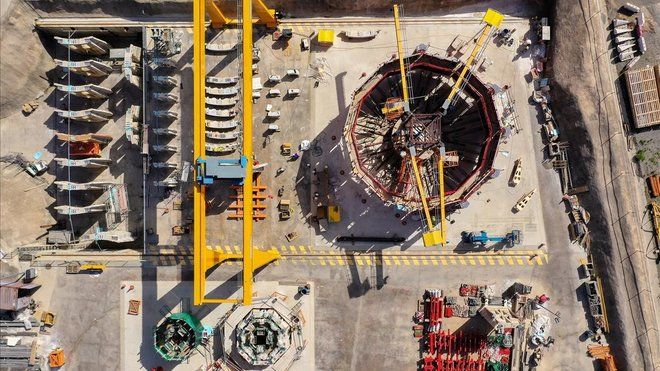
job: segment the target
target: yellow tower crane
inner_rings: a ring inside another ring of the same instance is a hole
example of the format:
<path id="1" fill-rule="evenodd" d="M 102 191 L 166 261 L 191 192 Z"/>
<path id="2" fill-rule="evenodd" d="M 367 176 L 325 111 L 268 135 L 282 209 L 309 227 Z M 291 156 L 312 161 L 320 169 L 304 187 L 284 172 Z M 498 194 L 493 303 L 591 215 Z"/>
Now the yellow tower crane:
<path id="1" fill-rule="evenodd" d="M 409 147 L 411 165 L 415 178 L 416 185 L 418 190 L 426 223 L 426 231 L 422 235 L 424 246 L 429 247 L 446 243 L 445 205 L 444 186 L 444 162 L 445 156 L 444 147 L 440 147 L 437 154 L 438 158 L 439 202 L 440 219 L 438 225 L 433 221 L 427 199 L 428 195 L 422 180 L 418 163 L 419 159 L 414 147 Z M 481 56 L 493 34 L 494 30 L 499 27 L 503 19 L 503 14 L 488 8 L 482 20 L 486 24 L 474 48 L 442 107 L 444 113 L 449 108 L 454 98 L 464 87 L 467 82 L 467 76 L 475 62 Z M 403 114 L 403 110 L 409 111 L 409 96 L 403 49 L 403 35 L 400 21 L 399 6 L 394 4 L 394 16 L 397 45 L 401 76 L 403 102 L 389 98 L 382 112 L 389 118 L 393 112 Z"/>
<path id="2" fill-rule="evenodd" d="M 467 82 L 468 71 L 471 74 L 475 63 L 481 56 L 485 50 L 485 48 L 496 30 L 501 24 L 504 18 L 502 14 L 492 9 L 488 9 L 481 21 L 486 23 L 471 53 L 466 61 L 464 66 L 444 103 L 442 107 L 443 111 L 447 111 L 453 102 L 453 100 L 458 93 L 462 91 Z"/>
<path id="3" fill-rule="evenodd" d="M 247 1 L 243 3 L 242 20 L 252 20 L 252 5 L 256 4 L 255 8 L 259 17 L 257 22 L 226 22 L 216 5 L 211 0 L 193 0 L 194 43 L 193 68 L 194 75 L 193 114 L 194 157 L 196 162 L 195 173 L 196 182 L 194 187 L 193 248 L 194 271 L 193 280 L 193 305 L 228 303 L 242 303 L 249 306 L 252 302 L 252 283 L 255 270 L 279 258 L 280 254 L 275 250 L 264 251 L 253 249 L 252 239 L 253 169 L 252 125 L 252 31 L 253 23 L 260 23 L 273 28 L 278 24 L 274 10 L 268 8 L 259 0 Z M 214 250 L 206 246 L 206 206 L 205 193 L 207 185 L 205 171 L 205 115 L 205 20 L 207 5 L 211 4 L 209 12 L 213 24 L 220 25 L 240 24 L 242 32 L 242 86 L 243 154 L 247 160 L 243 186 L 244 204 L 243 233 L 243 254 L 235 254 Z M 206 296 L 206 275 L 209 269 L 229 259 L 243 260 L 243 289 L 242 298 L 211 298 Z"/>

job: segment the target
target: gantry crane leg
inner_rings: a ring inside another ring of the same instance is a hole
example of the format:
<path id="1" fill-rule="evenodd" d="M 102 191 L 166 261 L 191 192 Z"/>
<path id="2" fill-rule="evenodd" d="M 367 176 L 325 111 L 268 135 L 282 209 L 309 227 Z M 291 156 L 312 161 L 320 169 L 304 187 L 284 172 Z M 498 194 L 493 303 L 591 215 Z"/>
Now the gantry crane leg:
<path id="1" fill-rule="evenodd" d="M 251 4 L 257 14 L 257 18 L 252 18 L 251 14 L 249 19 L 252 19 L 252 23 L 265 25 L 268 28 L 276 28 L 278 23 L 275 10 L 270 8 L 261 0 L 252 0 Z M 218 4 L 213 0 L 206 0 L 207 11 L 211 20 L 212 27 L 217 29 L 231 25 L 235 25 L 239 24 L 238 19 L 226 16 Z"/>

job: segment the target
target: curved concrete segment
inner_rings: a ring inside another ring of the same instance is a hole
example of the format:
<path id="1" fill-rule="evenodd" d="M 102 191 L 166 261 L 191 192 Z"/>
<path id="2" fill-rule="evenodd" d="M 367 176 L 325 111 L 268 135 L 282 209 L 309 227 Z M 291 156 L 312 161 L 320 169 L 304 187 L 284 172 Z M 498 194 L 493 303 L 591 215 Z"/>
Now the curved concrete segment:
<path id="1" fill-rule="evenodd" d="M 105 76 L 109 75 L 113 69 L 108 65 L 104 63 L 95 60 L 73 61 L 67 61 L 55 59 L 55 63 L 59 66 L 63 68 L 68 69 L 73 72 L 81 75 L 88 76 L 98 77 Z"/>
<path id="2" fill-rule="evenodd" d="M 55 36 L 55 38 L 59 44 L 64 46 L 75 52 L 82 54 L 99 55 L 103 55 L 109 53 L 110 45 L 106 42 L 93 36 L 86 37 L 80 38 L 64 38 Z"/>
<path id="3" fill-rule="evenodd" d="M 135 241 L 135 237 L 128 231 L 106 231 L 90 234 L 84 235 L 80 237 L 80 241 L 108 241 L 118 243 L 122 243 Z"/>
<path id="4" fill-rule="evenodd" d="M 55 84 L 58 90 L 69 93 L 76 96 L 91 99 L 103 99 L 108 98 L 109 95 L 112 94 L 112 90 L 95 84 L 89 84 L 77 86 L 71 85 Z"/>
<path id="5" fill-rule="evenodd" d="M 69 118 L 73 120 L 87 122 L 106 122 L 112 117 L 112 113 L 108 111 L 99 109 L 86 109 L 88 110 L 76 111 L 72 111 L 56 110 L 59 116 L 63 118 Z"/>
<path id="6" fill-rule="evenodd" d="M 85 183 L 77 183 L 65 181 L 56 181 L 54 182 L 57 186 L 59 191 L 66 191 L 89 190 L 104 190 L 118 184 L 115 183 L 98 181 Z"/>
<path id="7" fill-rule="evenodd" d="M 66 205 L 60 206 L 56 206 L 54 210 L 57 210 L 60 215 L 77 215 L 93 213 L 104 212 L 106 211 L 106 204 L 94 204 L 92 205 L 79 207 Z"/>
<path id="8" fill-rule="evenodd" d="M 75 159 L 58 158 L 53 159 L 58 165 L 63 166 L 77 167 L 90 168 L 104 168 L 108 166 L 112 162 L 110 159 L 102 158 L 94 158 L 74 160 Z"/>

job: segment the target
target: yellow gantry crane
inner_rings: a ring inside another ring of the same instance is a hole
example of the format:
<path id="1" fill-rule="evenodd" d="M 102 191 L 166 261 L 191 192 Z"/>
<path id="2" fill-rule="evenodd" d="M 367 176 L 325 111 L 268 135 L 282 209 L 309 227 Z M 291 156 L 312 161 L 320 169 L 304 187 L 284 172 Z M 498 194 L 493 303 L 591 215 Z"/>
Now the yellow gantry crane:
<path id="1" fill-rule="evenodd" d="M 277 27 L 277 21 L 274 10 L 267 8 L 261 0 L 245 1 L 242 8 L 242 20 L 252 20 L 248 22 L 240 22 L 226 18 L 212 0 L 193 0 L 194 42 L 193 68 L 194 76 L 193 112 L 194 116 L 194 157 L 196 162 L 194 196 L 193 239 L 194 268 L 193 287 L 193 305 L 228 303 L 242 303 L 249 306 L 252 302 L 252 283 L 255 270 L 279 258 L 280 254 L 275 250 L 264 251 L 253 249 L 252 242 L 253 168 L 252 123 L 252 46 L 253 42 L 252 31 L 253 23 L 264 24 L 268 27 Z M 205 60 L 205 36 L 206 24 L 205 20 L 207 4 L 212 25 L 219 27 L 235 24 L 242 24 L 242 86 L 243 154 L 247 161 L 243 186 L 244 206 L 243 231 L 243 254 L 232 254 L 211 249 L 206 246 L 206 206 L 205 193 L 207 185 L 205 171 L 205 81 L 206 77 Z M 209 269 L 229 259 L 237 259 L 243 262 L 242 298 L 211 298 L 206 296 L 206 276 Z M 256 21 L 252 19 L 252 7 L 254 3 L 258 17 Z"/>

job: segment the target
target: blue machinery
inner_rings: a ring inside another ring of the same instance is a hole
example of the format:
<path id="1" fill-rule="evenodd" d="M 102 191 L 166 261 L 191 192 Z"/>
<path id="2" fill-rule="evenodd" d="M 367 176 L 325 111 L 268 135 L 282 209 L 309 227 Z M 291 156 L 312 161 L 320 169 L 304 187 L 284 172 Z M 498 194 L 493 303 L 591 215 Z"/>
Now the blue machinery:
<path id="1" fill-rule="evenodd" d="M 247 159 L 244 155 L 237 159 L 221 159 L 217 157 L 197 158 L 195 163 L 196 173 L 196 182 L 200 185 L 211 185 L 215 179 L 234 179 L 238 185 L 242 185 L 245 175 L 247 164 Z"/>
<path id="2" fill-rule="evenodd" d="M 522 239 L 522 232 L 519 230 L 512 230 L 512 232 L 508 233 L 504 236 L 488 236 L 487 232 L 483 231 L 477 232 L 462 232 L 461 236 L 464 243 L 469 243 L 475 245 L 479 245 L 483 246 L 489 242 L 506 242 L 506 247 L 512 247 L 521 243 Z"/>

